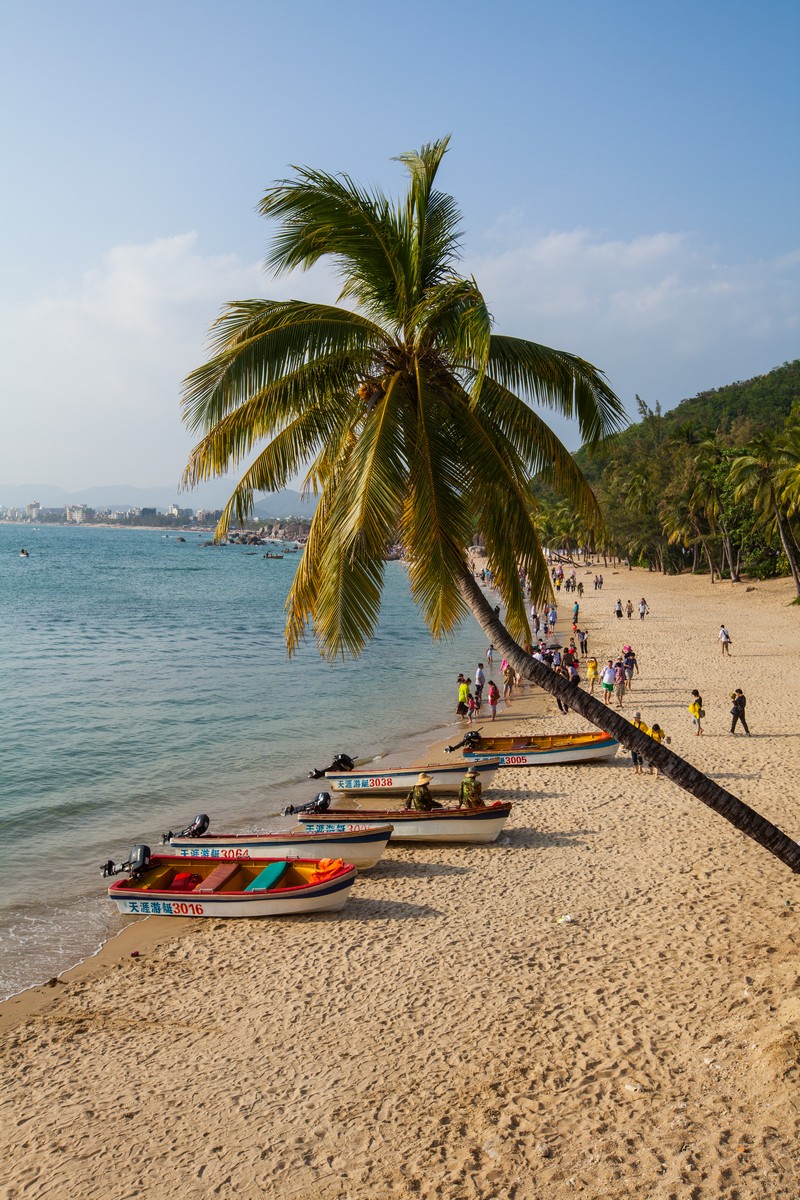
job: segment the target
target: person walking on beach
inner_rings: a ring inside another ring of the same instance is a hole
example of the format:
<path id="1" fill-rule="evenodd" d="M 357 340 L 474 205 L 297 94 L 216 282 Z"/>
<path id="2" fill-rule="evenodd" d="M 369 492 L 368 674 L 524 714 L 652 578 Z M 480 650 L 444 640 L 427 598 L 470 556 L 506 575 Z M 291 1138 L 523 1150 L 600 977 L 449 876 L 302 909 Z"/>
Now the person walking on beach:
<path id="1" fill-rule="evenodd" d="M 587 661 L 586 668 L 587 678 L 590 694 L 594 693 L 595 684 L 599 677 L 599 669 L 596 657 L 590 657 Z"/>
<path id="2" fill-rule="evenodd" d="M 577 585 L 578 598 L 582 600 L 584 589 L 584 585 L 581 580 Z"/>
<path id="3" fill-rule="evenodd" d="M 667 739 L 665 731 L 656 722 L 649 731 L 649 736 L 662 745 Z M 659 778 L 658 768 L 651 763 L 649 763 L 649 772 Z"/>
<path id="4" fill-rule="evenodd" d="M 460 719 L 463 720 L 468 716 L 468 699 L 471 680 L 460 675 L 457 707 L 456 712 Z"/>
<path id="5" fill-rule="evenodd" d="M 617 707 L 622 708 L 626 689 L 626 682 L 625 669 L 622 660 L 618 659 L 614 666 L 614 688 L 617 698 Z"/>
<path id="6" fill-rule="evenodd" d="M 444 806 L 432 799 L 429 787 L 432 778 L 425 772 L 421 772 L 418 776 L 417 782 L 408 794 L 405 803 L 405 809 L 412 809 L 416 811 L 430 811 Z"/>
<path id="7" fill-rule="evenodd" d="M 478 779 L 476 767 L 472 766 L 467 769 L 466 774 L 459 787 L 457 808 L 476 809 L 487 807 L 482 799 L 482 785 Z"/>
<path id="8" fill-rule="evenodd" d="M 479 662 L 477 667 L 475 679 L 475 697 L 479 705 L 481 700 L 486 677 L 485 678 L 484 666 L 482 662 Z"/>
<path id="9" fill-rule="evenodd" d="M 629 599 L 626 605 L 626 613 L 628 620 L 632 619 L 634 608 L 631 600 Z"/>
<path id="10" fill-rule="evenodd" d="M 619 619 L 621 619 L 623 615 L 623 608 L 621 598 L 618 598 L 616 603 L 614 609 L 615 616 Z"/>
<path id="11" fill-rule="evenodd" d="M 730 655 L 731 638 L 728 629 L 723 623 L 720 627 L 718 638 L 721 644 L 721 651 L 723 656 Z"/>
<path id="12" fill-rule="evenodd" d="M 612 693 L 614 692 L 615 675 L 615 669 L 613 660 L 608 660 L 607 665 L 603 670 L 601 677 L 601 683 L 604 703 L 609 706 Z"/>
<path id="13" fill-rule="evenodd" d="M 644 597 L 643 596 L 640 600 L 638 608 L 639 616 L 639 620 L 644 620 L 646 614 L 649 613 L 649 607 Z"/>
<path id="14" fill-rule="evenodd" d="M 599 586 L 599 579 L 598 575 L 595 575 L 594 580 L 594 590 L 598 590 Z"/>
<path id="15" fill-rule="evenodd" d="M 507 663 L 503 671 L 503 679 L 504 683 L 503 690 L 503 697 L 506 703 L 510 705 L 515 681 L 515 672 L 512 666 Z"/>
<path id="16" fill-rule="evenodd" d="M 487 649 L 486 656 L 486 662 L 489 668 L 491 668 L 493 661 L 494 646 L 491 643 Z"/>
<path id="17" fill-rule="evenodd" d="M 631 691 L 634 672 L 639 673 L 638 661 L 635 653 L 630 645 L 626 645 L 623 649 L 623 664 L 625 672 L 626 684 L 626 690 Z"/>
<path id="18" fill-rule="evenodd" d="M 691 716 L 696 736 L 701 736 L 703 732 L 701 724 L 701 718 L 705 717 L 705 712 L 701 695 L 697 689 L 693 689 L 691 693 L 692 699 L 688 709 Z"/>
<path id="19" fill-rule="evenodd" d="M 469 723 L 473 723 L 479 713 L 480 706 L 475 696 L 472 692 L 469 692 L 467 701 L 468 715 L 468 719 Z"/>
<path id="20" fill-rule="evenodd" d="M 493 680 L 489 680 L 488 684 L 487 699 L 487 705 L 491 721 L 495 721 L 497 705 L 499 700 L 499 691 Z"/>
<path id="21" fill-rule="evenodd" d="M 741 689 L 736 689 L 734 693 L 731 693 L 732 706 L 731 710 L 732 722 L 730 733 L 735 734 L 737 722 L 741 724 L 747 737 L 751 736 L 745 717 L 746 698 Z"/>
<path id="22" fill-rule="evenodd" d="M 568 668 L 562 664 L 554 665 L 553 669 L 555 673 L 566 681 L 569 681 L 569 675 Z M 560 698 L 556 697 L 557 706 L 559 711 L 565 714 L 569 712 L 569 708 Z"/>
<path id="23" fill-rule="evenodd" d="M 642 775 L 645 762 L 642 756 L 635 751 L 632 751 L 632 764 L 634 768 L 634 773 Z M 647 725 L 642 721 L 640 712 L 636 712 L 631 723 L 634 727 L 644 733 L 649 735 L 650 731 Z"/>

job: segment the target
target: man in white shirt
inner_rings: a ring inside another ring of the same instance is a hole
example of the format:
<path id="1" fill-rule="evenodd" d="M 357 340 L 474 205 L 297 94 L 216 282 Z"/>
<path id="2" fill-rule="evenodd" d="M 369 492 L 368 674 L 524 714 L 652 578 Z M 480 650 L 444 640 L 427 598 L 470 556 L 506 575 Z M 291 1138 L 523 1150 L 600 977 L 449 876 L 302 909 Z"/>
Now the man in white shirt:
<path id="1" fill-rule="evenodd" d="M 615 678 L 616 671 L 612 660 L 608 660 L 607 665 L 602 671 L 601 680 L 604 704 L 608 705 L 614 690 Z"/>
<path id="2" fill-rule="evenodd" d="M 483 663 L 479 661 L 477 668 L 475 678 L 475 698 L 480 702 L 482 696 L 482 692 L 485 684 L 485 675 Z"/>
<path id="3" fill-rule="evenodd" d="M 721 643 L 722 655 L 730 655 L 730 648 L 731 640 L 729 632 L 723 623 L 720 628 L 720 631 L 718 636 Z"/>

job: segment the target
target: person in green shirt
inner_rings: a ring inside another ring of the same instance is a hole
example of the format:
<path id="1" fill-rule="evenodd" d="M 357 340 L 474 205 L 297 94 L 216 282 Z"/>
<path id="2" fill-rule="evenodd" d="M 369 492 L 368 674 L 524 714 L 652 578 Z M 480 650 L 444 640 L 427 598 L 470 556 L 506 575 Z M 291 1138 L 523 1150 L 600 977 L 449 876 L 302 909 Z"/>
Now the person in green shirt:
<path id="1" fill-rule="evenodd" d="M 485 804 L 482 798 L 482 786 L 477 777 L 477 770 L 473 767 L 469 767 L 460 785 L 458 800 L 458 808 L 464 807 L 468 809 L 484 808 Z"/>
<path id="2" fill-rule="evenodd" d="M 432 799 L 429 787 L 432 778 L 423 771 L 418 776 L 417 782 L 408 794 L 405 803 L 405 809 L 412 809 L 416 811 L 430 811 L 443 806 Z"/>

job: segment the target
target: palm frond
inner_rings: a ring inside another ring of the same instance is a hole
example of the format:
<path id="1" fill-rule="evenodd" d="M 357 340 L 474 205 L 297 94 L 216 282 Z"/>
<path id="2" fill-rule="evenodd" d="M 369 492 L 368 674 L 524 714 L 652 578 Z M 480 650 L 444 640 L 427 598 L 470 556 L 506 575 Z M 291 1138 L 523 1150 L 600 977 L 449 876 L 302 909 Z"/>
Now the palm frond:
<path id="1" fill-rule="evenodd" d="M 577 419 L 583 440 L 589 447 L 625 426 L 626 418 L 622 403 L 606 382 L 604 374 L 583 359 L 564 351 L 556 350 L 522 339 L 493 334 L 487 369 L 490 374 L 510 390 L 526 395 L 536 403 L 560 413 L 565 417 Z"/>

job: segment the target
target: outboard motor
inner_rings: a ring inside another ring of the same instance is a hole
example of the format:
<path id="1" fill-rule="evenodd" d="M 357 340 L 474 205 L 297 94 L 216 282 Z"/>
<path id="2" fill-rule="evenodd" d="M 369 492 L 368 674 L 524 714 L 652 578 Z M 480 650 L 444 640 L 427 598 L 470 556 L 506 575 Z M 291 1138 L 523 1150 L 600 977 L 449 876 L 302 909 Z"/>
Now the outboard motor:
<path id="1" fill-rule="evenodd" d="M 452 746 L 445 747 L 445 753 L 451 753 L 465 745 L 470 749 L 478 748 L 480 746 L 481 736 L 480 730 L 471 730 L 466 732 L 462 740 Z"/>
<path id="2" fill-rule="evenodd" d="M 150 847 L 144 844 L 137 844 L 132 849 L 128 860 L 118 865 L 109 859 L 101 868 L 104 878 L 116 875 L 127 869 L 133 878 L 151 866 L 151 852 Z"/>
<path id="3" fill-rule="evenodd" d="M 162 835 L 161 844 L 169 844 L 173 836 L 194 837 L 202 837 L 208 829 L 210 824 L 210 818 L 205 814 L 198 814 L 189 825 L 185 828 L 176 832 L 170 831 Z"/>
<path id="4" fill-rule="evenodd" d="M 329 808 L 331 801 L 330 793 L 326 792 L 320 792 L 313 800 L 303 805 L 297 806 L 288 805 L 283 811 L 282 815 L 286 816 L 303 812 L 318 813 L 326 812 Z"/>
<path id="5" fill-rule="evenodd" d="M 317 779 L 324 778 L 327 771 L 344 771 L 348 772 L 354 770 L 355 766 L 354 760 L 349 755 L 342 753 L 338 753 L 334 758 L 329 767 L 322 769 L 314 769 L 308 773 L 308 778 L 313 779 Z"/>

